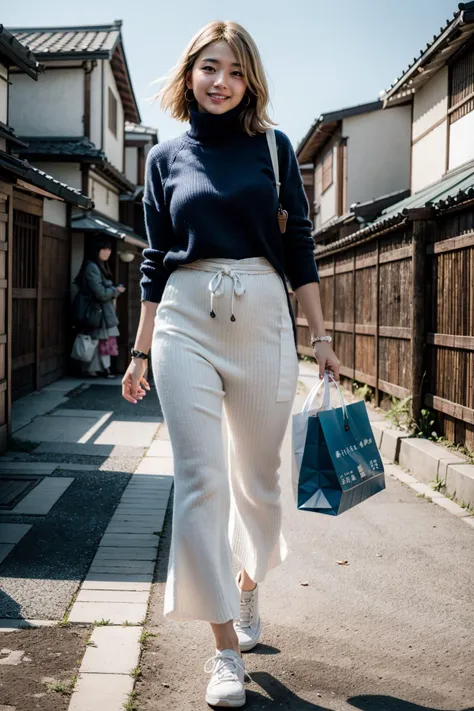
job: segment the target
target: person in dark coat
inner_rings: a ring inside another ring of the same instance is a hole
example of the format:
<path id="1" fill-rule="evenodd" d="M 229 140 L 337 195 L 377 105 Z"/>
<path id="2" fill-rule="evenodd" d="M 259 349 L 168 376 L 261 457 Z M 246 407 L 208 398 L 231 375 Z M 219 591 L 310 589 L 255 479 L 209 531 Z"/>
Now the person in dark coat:
<path id="1" fill-rule="evenodd" d="M 80 325 L 81 332 L 86 333 L 98 342 L 93 358 L 87 366 L 86 372 L 91 377 L 97 377 L 100 372 L 104 372 L 107 377 L 114 377 L 110 372 L 111 356 L 118 356 L 118 350 L 117 337 L 120 333 L 118 327 L 119 322 L 116 314 L 115 303 L 118 296 L 126 291 L 123 285 L 114 286 L 113 277 L 108 261 L 112 252 L 110 239 L 103 238 L 86 241 L 84 257 L 81 267 L 74 281 L 79 290 L 78 299 L 89 302 L 96 308 L 96 312 L 100 311 L 99 326 L 96 319 L 89 321 L 83 320 Z"/>

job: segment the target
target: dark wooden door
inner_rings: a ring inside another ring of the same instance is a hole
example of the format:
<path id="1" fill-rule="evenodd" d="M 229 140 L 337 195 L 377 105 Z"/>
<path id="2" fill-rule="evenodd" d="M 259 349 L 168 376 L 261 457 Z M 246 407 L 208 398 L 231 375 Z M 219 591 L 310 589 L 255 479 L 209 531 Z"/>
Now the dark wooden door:
<path id="1" fill-rule="evenodd" d="M 42 201 L 26 196 L 14 196 L 13 223 L 12 308 L 11 336 L 12 340 L 12 399 L 14 400 L 33 391 L 37 386 L 37 368 L 39 361 L 39 355 L 37 327 L 40 301 L 38 297 L 39 286 L 39 266 L 41 255 L 42 215 L 43 210 Z"/>

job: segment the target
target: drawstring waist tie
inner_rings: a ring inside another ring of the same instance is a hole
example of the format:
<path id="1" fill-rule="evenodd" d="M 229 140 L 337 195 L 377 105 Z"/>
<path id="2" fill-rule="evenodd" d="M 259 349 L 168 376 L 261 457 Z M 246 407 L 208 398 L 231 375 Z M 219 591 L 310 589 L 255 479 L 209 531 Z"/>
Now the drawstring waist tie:
<path id="1" fill-rule="evenodd" d="M 231 314 L 230 321 L 235 323 L 236 319 L 234 312 L 234 298 L 243 296 L 246 290 L 244 285 L 240 277 L 243 274 L 262 274 L 275 272 L 275 270 L 265 258 L 260 257 L 239 260 L 229 259 L 204 259 L 196 261 L 186 265 L 180 265 L 179 268 L 183 268 L 213 272 L 214 274 L 210 280 L 207 288 L 211 292 L 210 311 L 211 318 L 216 318 L 216 313 L 214 309 L 214 302 L 215 298 L 220 297 L 224 294 L 224 277 L 228 276 L 232 281 L 231 304 Z"/>

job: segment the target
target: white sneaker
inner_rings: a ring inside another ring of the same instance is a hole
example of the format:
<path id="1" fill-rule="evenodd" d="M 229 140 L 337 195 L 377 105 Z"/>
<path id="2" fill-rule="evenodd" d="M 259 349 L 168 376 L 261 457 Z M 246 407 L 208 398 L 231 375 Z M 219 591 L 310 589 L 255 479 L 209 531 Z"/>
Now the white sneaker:
<path id="1" fill-rule="evenodd" d="M 240 618 L 234 621 L 234 628 L 237 634 L 241 651 L 249 651 L 255 647 L 258 643 L 261 635 L 262 625 L 258 607 L 258 585 L 251 591 L 244 591 L 240 590 L 239 582 L 240 572 L 237 577 L 237 582 L 240 592 Z"/>
<path id="2" fill-rule="evenodd" d="M 235 650 L 227 649 L 218 652 L 205 663 L 204 670 L 207 673 L 211 673 L 212 675 L 208 685 L 205 698 L 207 703 L 213 706 L 226 707 L 240 707 L 244 705 L 246 701 L 246 694 L 244 684 L 246 674 L 244 662 L 239 654 Z M 207 668 L 210 662 L 212 663 L 212 668 Z"/>

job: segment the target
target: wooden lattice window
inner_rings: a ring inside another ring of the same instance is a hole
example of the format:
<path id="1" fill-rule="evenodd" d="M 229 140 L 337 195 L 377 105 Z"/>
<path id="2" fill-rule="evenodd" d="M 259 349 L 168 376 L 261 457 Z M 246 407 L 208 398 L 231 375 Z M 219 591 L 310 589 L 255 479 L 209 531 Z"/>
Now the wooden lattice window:
<path id="1" fill-rule="evenodd" d="M 13 227 L 14 249 L 15 258 L 13 260 L 12 286 L 18 289 L 36 289 L 37 285 L 39 226 L 40 217 L 18 210 L 13 210 Z"/>
<path id="2" fill-rule="evenodd" d="M 469 51 L 460 57 L 451 67 L 450 104 L 450 116 L 451 124 L 474 110 L 474 46 Z"/>
<path id="3" fill-rule="evenodd" d="M 322 169 L 322 194 L 333 184 L 333 149 L 332 147 L 325 156 L 323 160 Z"/>
<path id="4" fill-rule="evenodd" d="M 118 121 L 117 117 L 118 111 L 117 99 L 112 91 L 109 86 L 108 101 L 108 125 L 110 130 L 116 138 L 117 136 L 117 127 Z"/>

